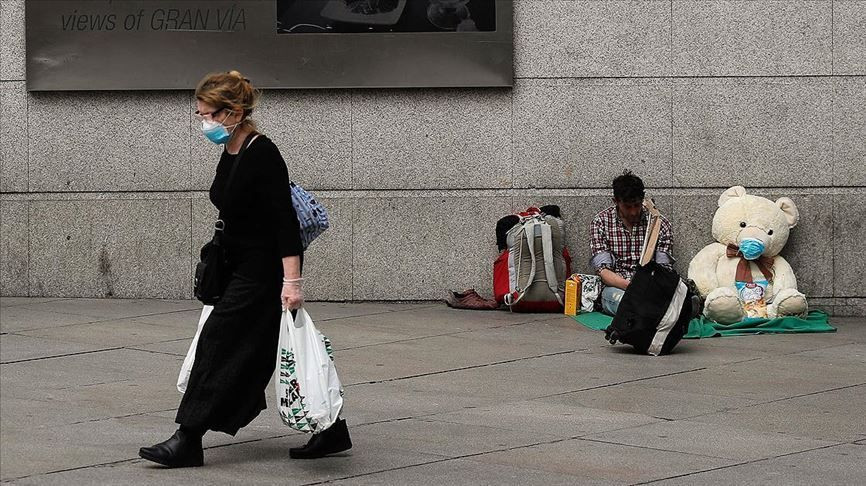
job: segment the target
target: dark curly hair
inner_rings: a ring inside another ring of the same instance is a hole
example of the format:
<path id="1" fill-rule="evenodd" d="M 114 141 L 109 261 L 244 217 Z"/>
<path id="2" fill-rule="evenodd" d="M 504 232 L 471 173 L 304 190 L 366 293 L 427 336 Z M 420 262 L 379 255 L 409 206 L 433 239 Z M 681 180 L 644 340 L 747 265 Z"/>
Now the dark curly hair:
<path id="1" fill-rule="evenodd" d="M 613 181 L 613 188 L 614 198 L 620 201 L 628 203 L 638 202 L 643 200 L 645 196 L 645 189 L 643 181 L 629 170 L 624 170 L 622 174 L 616 177 Z"/>

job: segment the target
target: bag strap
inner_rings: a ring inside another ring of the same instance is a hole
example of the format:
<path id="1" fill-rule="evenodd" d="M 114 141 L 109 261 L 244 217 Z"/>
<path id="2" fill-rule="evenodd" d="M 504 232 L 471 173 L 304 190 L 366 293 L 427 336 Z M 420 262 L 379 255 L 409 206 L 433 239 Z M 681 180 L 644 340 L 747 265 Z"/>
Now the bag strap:
<path id="1" fill-rule="evenodd" d="M 546 276 L 549 289 L 554 294 L 561 305 L 565 305 L 558 291 L 558 281 L 555 269 L 552 238 L 552 229 L 551 224 L 547 223 L 541 226 L 542 245 L 545 271 Z"/>
<path id="2" fill-rule="evenodd" d="M 505 295 L 504 300 L 507 306 L 511 306 L 519 302 L 525 294 L 528 287 L 534 280 L 536 271 L 536 264 L 534 243 L 535 233 L 535 228 L 538 224 L 538 220 L 533 216 L 523 221 L 521 230 L 524 235 L 526 245 L 530 254 L 530 271 L 522 287 L 519 280 L 520 271 L 519 267 L 523 260 L 521 255 L 518 256 L 517 281 L 517 287 L 515 290 L 518 295 L 515 299 L 510 293 Z M 521 243 L 520 252 L 524 249 Z"/>
<path id="3" fill-rule="evenodd" d="M 640 265 L 643 266 L 653 259 L 658 241 L 661 223 L 661 217 L 660 213 L 650 198 L 646 198 L 643 204 L 648 212 L 649 223 L 644 239 L 640 261 Z"/>
<path id="4" fill-rule="evenodd" d="M 229 190 L 231 186 L 241 159 L 246 150 L 260 134 L 254 131 L 253 130 L 246 138 L 241 148 L 234 161 L 224 188 L 224 192 L 227 196 L 230 194 Z M 219 219 L 222 220 L 222 211 L 220 211 Z M 228 200 L 222 205 L 226 208 Z"/>

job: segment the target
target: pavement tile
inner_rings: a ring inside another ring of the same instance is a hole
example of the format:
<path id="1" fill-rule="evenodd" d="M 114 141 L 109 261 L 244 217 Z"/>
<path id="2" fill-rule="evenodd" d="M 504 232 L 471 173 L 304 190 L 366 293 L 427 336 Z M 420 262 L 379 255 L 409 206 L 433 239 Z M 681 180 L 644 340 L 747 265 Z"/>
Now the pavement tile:
<path id="1" fill-rule="evenodd" d="M 863 365 L 855 362 L 836 362 L 793 355 L 786 356 L 766 357 L 750 361 L 709 368 L 691 373 L 673 376 L 655 378 L 646 382 L 650 386 L 695 393 L 744 398 L 761 401 L 766 401 L 823 391 L 845 386 L 863 383 L 864 379 Z"/>
<path id="2" fill-rule="evenodd" d="M 685 373 L 702 367 L 694 367 L 689 363 L 678 363 L 664 359 L 659 360 L 631 353 L 601 352 L 577 351 L 567 351 L 547 356 L 532 357 L 508 362 L 406 379 L 408 383 L 423 387 L 431 392 L 448 395 L 458 390 L 477 398 L 488 398 L 511 401 L 539 398 L 633 381 L 645 380 L 674 373 Z"/>
<path id="3" fill-rule="evenodd" d="M 106 347 L 98 343 L 91 344 L 74 342 L 70 342 L 63 340 L 14 334 L 5 334 L 0 337 L 0 363 L 4 364 L 15 361 L 28 360 L 65 355 L 84 352 L 95 351 Z"/>
<path id="4" fill-rule="evenodd" d="M 845 444 L 736 466 L 709 471 L 663 481 L 654 484 L 671 485 L 684 485 L 705 484 L 709 485 L 752 484 L 788 486 L 841 485 L 862 484 L 866 473 L 866 447 L 849 444 Z"/>
<path id="5" fill-rule="evenodd" d="M 842 389 L 830 391 L 763 404 L 739 408 L 718 413 L 694 417 L 689 420 L 698 422 L 745 428 L 755 431 L 782 433 L 804 437 L 840 442 L 847 442 L 866 439 L 866 393 L 866 384 Z"/>
<path id="6" fill-rule="evenodd" d="M 837 332 L 833 334 L 849 337 L 857 342 L 863 343 L 866 342 L 866 326 L 863 325 L 863 319 L 860 317 L 835 317 L 835 316 L 830 319 L 830 323 L 833 327 L 837 328 Z"/>
<path id="7" fill-rule="evenodd" d="M 188 331 L 189 336 L 187 337 L 148 344 L 142 344 L 128 347 L 131 349 L 149 351 L 155 353 L 159 353 L 177 356 L 184 358 L 189 349 L 195 329 Z"/>
<path id="8" fill-rule="evenodd" d="M 559 403 L 574 407 L 587 407 L 592 409 L 640 414 L 646 417 L 652 417 L 669 420 L 675 420 L 713 412 L 742 407 L 758 403 L 757 401 L 738 397 L 729 397 L 648 386 L 645 382 L 636 382 L 582 391 L 538 399 L 534 402 Z"/>
<path id="9" fill-rule="evenodd" d="M 826 446 L 833 445 L 837 442 L 812 439 L 786 434 L 755 431 L 747 426 L 730 426 L 700 423 L 692 420 L 675 421 L 658 423 L 610 432 L 589 435 L 586 438 L 612 443 L 694 454 L 741 461 L 761 459 Z"/>
<path id="10" fill-rule="evenodd" d="M 186 310 L 172 311 L 155 314 L 148 314 L 136 316 L 130 316 L 138 321 L 166 326 L 176 327 L 188 331 L 190 337 L 194 334 L 200 316 L 202 311 L 202 307 L 200 304 L 197 308 Z"/>
<path id="11" fill-rule="evenodd" d="M 21 305 L 21 306 L 4 307 L 0 312 L 0 332 L 4 333 L 47 328 L 98 321 L 102 319 L 96 317 L 40 310 L 34 309 L 30 306 Z"/>
<path id="12" fill-rule="evenodd" d="M 821 360 L 846 361 L 855 363 L 866 364 L 866 344 L 862 343 L 852 343 L 836 346 L 822 347 L 814 350 L 798 353 L 798 355 Z"/>
<path id="13" fill-rule="evenodd" d="M 542 352 L 551 348 L 563 349 L 568 346 L 573 349 L 581 345 L 579 341 L 570 338 L 574 328 L 565 320 L 552 316 L 525 315 L 502 320 L 493 315 L 486 319 L 490 312 L 449 310 L 458 314 L 448 314 L 460 319 L 447 319 L 437 322 L 428 320 L 429 326 L 406 326 L 404 321 L 401 325 L 396 325 L 392 322 L 380 322 L 373 316 L 360 322 L 356 318 L 336 321 L 326 321 L 319 326 L 334 342 L 336 348 L 353 349 L 416 339 L 446 336 L 468 341 L 466 346 L 487 347 L 496 345 L 518 347 L 526 350 L 535 349 Z M 475 314 L 475 319 L 471 325 L 464 325 L 462 321 L 467 315 Z"/>
<path id="14" fill-rule="evenodd" d="M 414 310 L 439 306 L 429 302 L 424 302 L 412 304 L 398 303 L 359 303 L 337 302 L 307 302 L 305 306 L 309 314 L 315 318 L 326 320 L 334 320 L 391 313 L 396 312 L 410 312 Z"/>
<path id="15" fill-rule="evenodd" d="M 437 393 L 408 381 L 385 382 L 387 383 L 363 384 L 345 387 L 343 414 L 350 424 L 362 424 L 426 416 L 450 412 L 497 403 L 495 399 L 478 397 L 452 390 L 448 393 Z"/>
<path id="16" fill-rule="evenodd" d="M 751 360 L 763 356 L 773 356 L 772 352 L 753 350 L 727 346 L 705 346 L 705 340 L 683 340 L 674 349 L 671 354 L 659 357 L 652 357 L 637 353 L 630 345 L 618 344 L 613 346 L 605 344 L 591 352 L 614 364 L 627 359 L 626 363 L 641 365 L 650 368 L 672 368 L 692 369 L 702 367 L 715 366 Z"/>
<path id="17" fill-rule="evenodd" d="M 732 460 L 684 453 L 575 439 L 476 456 L 471 460 L 484 463 L 504 465 L 523 469 L 575 476 L 575 484 L 581 484 L 585 481 L 603 481 L 611 483 L 627 483 L 631 484 L 732 464 Z"/>
<path id="18" fill-rule="evenodd" d="M 355 325 L 362 326 L 372 325 L 378 328 L 405 330 L 426 335 L 476 330 L 510 324 L 516 324 L 546 320 L 562 319 L 562 316 L 554 314 L 524 314 L 501 311 L 474 311 L 448 308 L 444 303 L 439 305 L 421 307 L 402 312 L 391 312 L 380 314 L 364 316 L 352 320 Z M 423 323 L 423 325 L 409 325 L 409 319 Z M 315 321 L 317 316 L 312 316 Z"/>
<path id="19" fill-rule="evenodd" d="M 166 386 L 142 386 L 132 382 L 121 382 L 74 388 L 54 392 L 42 390 L 33 393 L 30 397 L 13 396 L 7 387 L 3 387 L 5 396 L 0 400 L 9 421 L 29 426 L 58 425 L 90 421 L 154 411 L 177 409 L 181 397 L 172 384 L 170 388 Z"/>
<path id="20" fill-rule="evenodd" d="M 376 437 L 367 436 L 361 430 L 352 428 L 350 432 L 352 436 L 353 448 L 349 451 L 326 458 L 313 461 L 297 461 L 288 458 L 288 448 L 303 445 L 309 437 L 295 434 L 287 437 L 231 446 L 207 451 L 206 461 L 225 471 L 223 476 L 236 477 L 245 484 L 255 484 L 259 483 L 278 484 L 292 483 L 299 484 L 327 481 L 343 477 L 396 468 L 444 459 L 442 456 L 402 449 L 393 444 L 382 442 Z"/>
<path id="21" fill-rule="evenodd" d="M 455 459 L 429 464 L 414 466 L 335 481 L 332 483 L 339 485 L 391 485 L 395 486 L 416 485 L 437 485 L 458 484 L 468 486 L 515 484 L 542 484 L 550 486 L 573 486 L 578 478 L 574 476 L 499 464 L 486 464 L 468 459 Z M 580 485 L 597 485 L 628 484 L 623 482 L 613 482 L 606 480 L 589 480 L 581 478 Z"/>
<path id="22" fill-rule="evenodd" d="M 521 346 L 506 342 L 473 337 L 471 333 L 457 335 L 439 336 L 354 349 L 338 350 L 335 355 L 336 359 L 350 361 L 356 364 L 346 371 L 344 376 L 347 383 L 367 382 L 405 377 L 428 373 L 434 373 L 504 361 L 529 358 L 543 354 L 570 351 L 575 349 L 571 343 L 561 340 L 557 343 L 543 345 L 527 343 Z"/>
<path id="23" fill-rule="evenodd" d="M 369 440 L 376 440 L 404 450 L 451 457 L 457 457 L 522 446 L 553 440 L 555 436 L 537 432 L 510 429 L 506 427 L 492 427 L 475 424 L 462 424 L 446 422 L 433 419 L 410 419 L 357 427 L 354 435 L 363 435 Z"/>
<path id="24" fill-rule="evenodd" d="M 131 350 L 113 350 L 108 351 L 41 360 L 7 364 L 0 366 L 0 399 L 4 415 L 19 412 L 27 408 L 18 409 L 8 406 L 10 399 L 31 400 L 44 417 L 43 422 L 55 424 L 105 418 L 176 407 L 180 398 L 175 386 L 182 358 Z M 14 420 L 24 420 L 19 416 L 12 415 Z"/>
<path id="25" fill-rule="evenodd" d="M 201 309 L 201 303 L 193 300 L 119 299 L 83 299 L 68 299 L 51 301 L 29 305 L 28 308 L 44 311 L 95 317 L 106 319 L 117 319 L 185 310 Z"/>
<path id="26" fill-rule="evenodd" d="M 506 325 L 490 328 L 470 331 L 456 335 L 459 339 L 467 341 L 472 347 L 483 351 L 487 348 L 500 347 L 511 347 L 542 354 L 564 350 L 589 349 L 600 344 L 589 336 L 582 334 L 575 335 L 574 321 L 570 319 L 561 319 L 557 318 Z"/>
<path id="27" fill-rule="evenodd" d="M 438 334 L 432 332 L 428 334 L 421 333 L 416 330 L 404 330 L 379 328 L 372 325 L 357 326 L 352 317 L 338 320 L 314 322 L 319 330 L 330 339 L 336 352 L 385 344 L 425 338 Z"/>
<path id="28" fill-rule="evenodd" d="M 722 348 L 743 350 L 764 355 L 771 354 L 782 355 L 814 350 L 822 348 L 854 343 L 858 342 L 857 338 L 847 333 L 838 333 L 823 333 L 820 339 L 815 338 L 816 334 L 767 334 L 747 336 L 736 336 L 701 339 L 694 341 L 707 348 Z"/>
<path id="29" fill-rule="evenodd" d="M 6 479 L 53 472 L 76 467 L 88 466 L 135 458 L 139 447 L 164 440 L 173 432 L 172 423 L 166 423 L 162 419 L 143 415 L 90 421 L 66 425 L 42 425 L 23 427 L 10 427 L 4 423 L 3 460 L 2 479 Z M 154 437 L 153 430 L 162 430 L 165 437 Z M 69 447 L 58 447 L 58 444 L 69 444 Z"/>
<path id="30" fill-rule="evenodd" d="M 126 319 L 71 325 L 55 328 L 42 329 L 30 331 L 21 331 L 20 334 L 27 336 L 45 338 L 73 343 L 94 344 L 101 344 L 103 348 L 113 347 L 136 346 L 186 338 L 191 340 L 195 332 L 197 321 L 194 321 L 191 328 L 155 324 L 137 319 Z"/>
<path id="31" fill-rule="evenodd" d="M 517 401 L 504 404 L 466 408 L 457 411 L 438 414 L 428 419 L 434 421 L 510 429 L 564 438 L 572 438 L 592 433 L 622 429 L 658 422 L 659 419 L 637 413 L 628 413 L 591 408 L 570 404 L 550 402 L 546 400 Z"/>
<path id="32" fill-rule="evenodd" d="M 130 382 L 159 384 L 168 378 L 172 384 L 176 382 L 176 376 L 181 360 L 173 357 L 167 357 L 144 351 L 121 349 L 113 349 L 104 351 L 41 360 L 7 364 L 2 366 L 4 385 L 14 386 L 22 395 L 37 394 L 45 390 L 60 391 L 112 383 Z"/>

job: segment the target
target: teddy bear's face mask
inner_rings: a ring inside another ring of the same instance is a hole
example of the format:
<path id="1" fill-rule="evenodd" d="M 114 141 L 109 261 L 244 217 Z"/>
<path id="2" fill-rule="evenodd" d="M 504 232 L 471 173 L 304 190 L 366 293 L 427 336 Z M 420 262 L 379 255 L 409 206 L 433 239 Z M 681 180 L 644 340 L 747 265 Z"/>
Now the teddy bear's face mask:
<path id="1" fill-rule="evenodd" d="M 754 238 L 744 238 L 739 245 L 739 252 L 748 260 L 756 260 L 764 253 L 766 246 L 761 240 Z"/>

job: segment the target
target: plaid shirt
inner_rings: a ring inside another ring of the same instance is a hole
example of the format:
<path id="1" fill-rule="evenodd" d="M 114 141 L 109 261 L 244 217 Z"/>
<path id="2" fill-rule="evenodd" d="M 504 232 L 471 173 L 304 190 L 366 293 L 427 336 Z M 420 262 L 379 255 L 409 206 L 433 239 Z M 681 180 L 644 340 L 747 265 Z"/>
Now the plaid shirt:
<path id="1" fill-rule="evenodd" d="M 627 230 L 618 213 L 615 205 L 597 213 L 592 222 L 590 236 L 591 264 L 598 273 L 604 268 L 608 268 L 629 281 L 633 276 L 640 259 L 643 242 L 647 229 L 648 219 L 646 209 L 642 210 L 640 223 Z M 672 230 L 670 222 L 662 215 L 659 237 L 656 249 L 655 259 L 659 264 L 672 265 L 674 261 L 671 251 L 672 243 Z"/>

